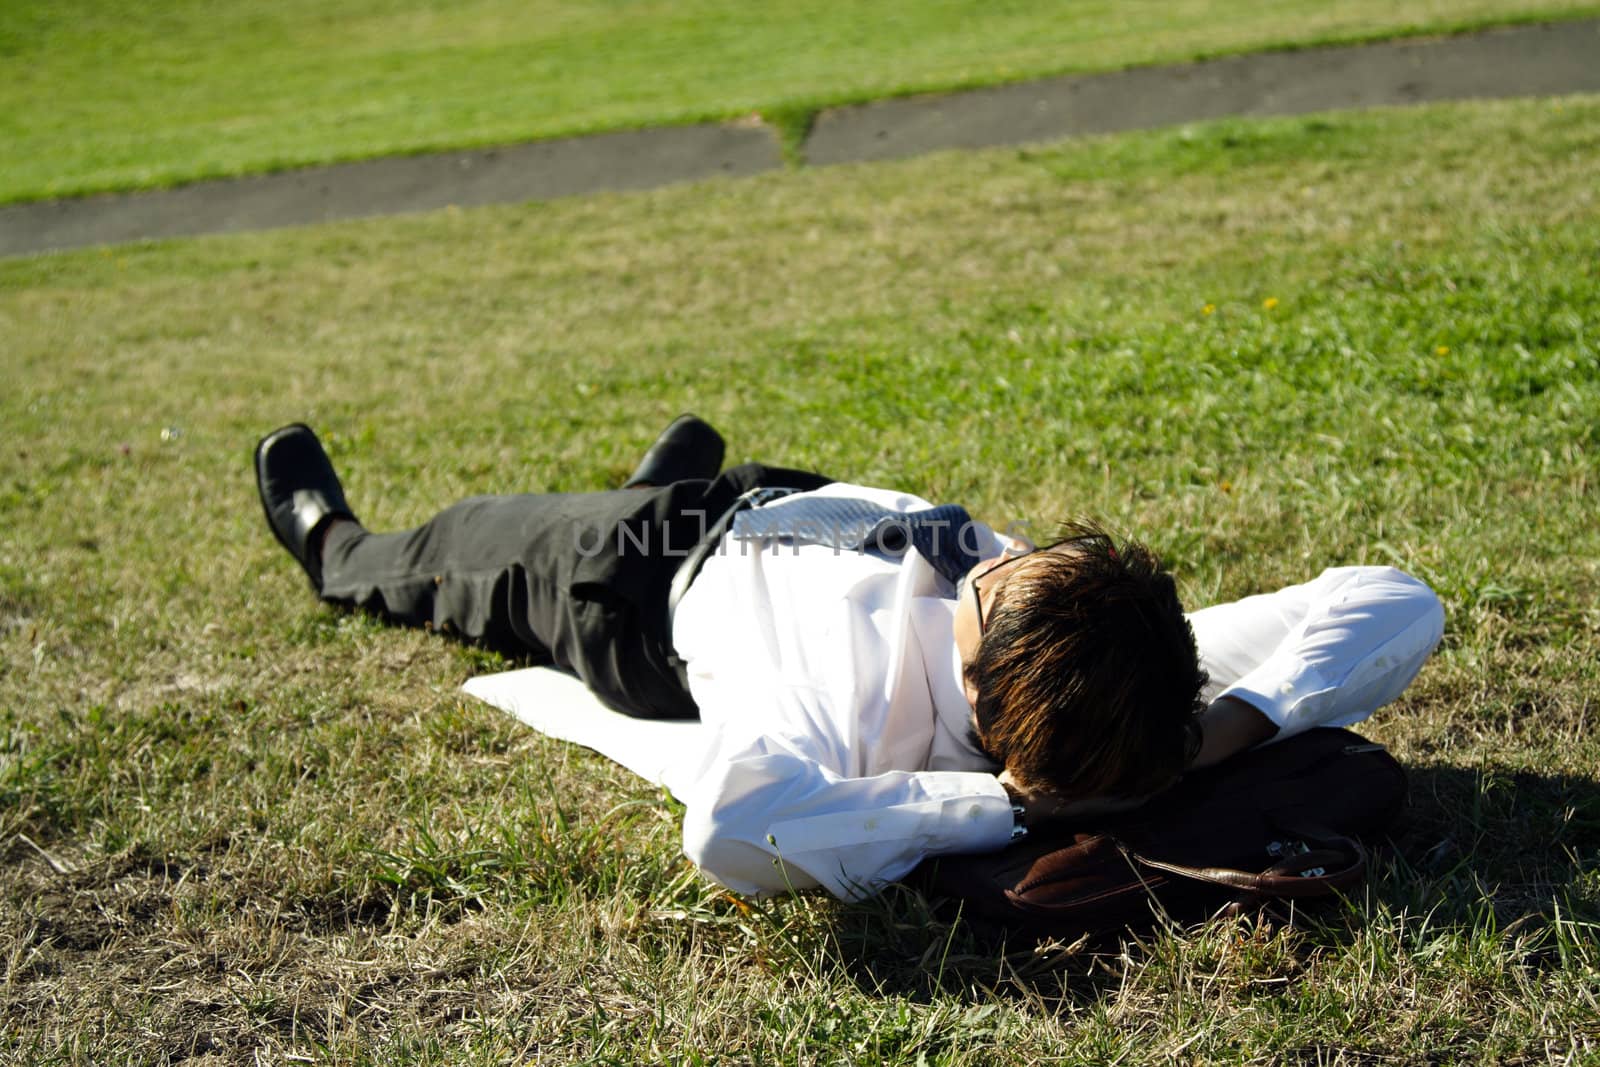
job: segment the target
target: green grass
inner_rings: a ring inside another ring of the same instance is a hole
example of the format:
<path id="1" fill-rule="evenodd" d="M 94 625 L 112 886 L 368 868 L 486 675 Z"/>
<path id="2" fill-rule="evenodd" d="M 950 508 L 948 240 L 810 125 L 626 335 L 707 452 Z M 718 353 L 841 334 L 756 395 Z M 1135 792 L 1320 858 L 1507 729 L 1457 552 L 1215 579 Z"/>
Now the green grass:
<path id="1" fill-rule="evenodd" d="M 0 262 L 0 796 L 0 1058 L 40 1063 L 320 1061 L 345 1063 L 672 1062 L 1591 1062 L 1600 1048 L 1600 738 L 1596 738 L 1600 322 L 1599 98 L 1198 126 L 1066 145 L 771 175 L 748 181 Z M 738 903 L 702 883 L 677 853 L 677 806 L 598 758 L 537 737 L 455 688 L 495 657 L 322 609 L 263 526 L 248 467 L 257 435 L 301 418 L 325 433 L 362 518 L 392 528 L 468 492 L 600 488 L 621 480 L 660 425 L 689 408 L 722 425 L 734 460 L 762 456 L 961 501 L 998 522 L 1088 512 L 1163 549 L 1193 605 L 1302 579 L 1328 564 L 1394 561 L 1433 582 L 1449 610 L 1446 643 L 1407 696 L 1367 726 L 1412 768 L 1413 812 L 1367 895 L 1291 926 L 1229 922 L 1147 935 L 1108 952 L 1000 941 L 906 890 L 858 907 L 819 898 Z"/>
<path id="2" fill-rule="evenodd" d="M 1595 0 L 1461 0 L 1422 3 L 1201 0 L 1050 4 L 928 0 L 846 4 L 818 0 L 767 6 L 719 0 L 614 3 L 480 0 L 449 6 L 426 0 L 357 0 L 331 5 L 312 0 L 160 0 L 133 8 L 97 0 L 9 0 L 0 7 L 0 202 L 149 186 L 322 162 L 761 113 L 790 134 L 819 106 L 901 93 L 989 84 L 1064 72 L 1107 69 L 1281 46 L 1455 30 L 1500 22 L 1600 13 Z"/>

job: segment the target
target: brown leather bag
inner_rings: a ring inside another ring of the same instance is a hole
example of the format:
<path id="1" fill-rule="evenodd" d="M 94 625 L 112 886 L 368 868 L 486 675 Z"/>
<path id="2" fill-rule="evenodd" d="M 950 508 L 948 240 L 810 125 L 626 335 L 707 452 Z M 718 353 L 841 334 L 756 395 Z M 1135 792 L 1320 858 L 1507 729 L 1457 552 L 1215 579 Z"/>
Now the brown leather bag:
<path id="1" fill-rule="evenodd" d="M 1145 924 L 1162 914 L 1181 920 L 1202 918 L 1214 911 L 1258 906 L 1275 900 L 1329 897 L 1359 885 L 1366 875 L 1369 855 L 1360 840 L 1378 837 L 1391 825 L 1405 799 L 1406 772 L 1384 748 L 1346 730 L 1322 728 L 1242 754 L 1215 768 L 1194 773 L 1138 810 L 1080 825 L 1032 826 L 1028 837 L 1010 848 L 986 855 L 940 857 L 927 872 L 934 890 L 960 899 L 983 916 L 1032 934 L 1071 938 Z"/>

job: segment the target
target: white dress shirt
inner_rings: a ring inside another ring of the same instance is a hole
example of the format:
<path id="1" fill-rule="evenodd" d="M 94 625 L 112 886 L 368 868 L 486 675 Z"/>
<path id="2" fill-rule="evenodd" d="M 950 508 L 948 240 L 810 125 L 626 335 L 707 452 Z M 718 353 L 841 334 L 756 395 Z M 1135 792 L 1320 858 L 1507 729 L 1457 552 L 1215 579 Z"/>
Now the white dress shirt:
<path id="1" fill-rule="evenodd" d="M 970 719 L 952 627 L 953 587 L 913 550 L 899 560 L 822 545 L 743 542 L 729 538 L 707 562 L 676 610 L 673 637 L 704 725 L 700 764 L 677 791 L 685 803 L 684 852 L 710 876 L 735 891 L 752 894 L 820 886 L 843 898 L 865 897 L 904 875 L 930 854 L 993 851 L 1012 839 L 1010 802 L 989 761 L 970 744 Z M 1443 611 L 1427 586 L 1391 568 L 1333 569 L 1304 585 L 1191 614 L 1203 665 L 1213 677 L 1204 696 L 1235 695 L 1263 711 L 1287 736 L 1313 726 L 1353 724 L 1402 692 L 1441 637 Z M 814 493 L 862 498 L 904 512 L 931 506 L 916 496 L 836 482 Z M 1003 544 L 988 527 L 979 527 L 981 559 L 999 554 Z"/>

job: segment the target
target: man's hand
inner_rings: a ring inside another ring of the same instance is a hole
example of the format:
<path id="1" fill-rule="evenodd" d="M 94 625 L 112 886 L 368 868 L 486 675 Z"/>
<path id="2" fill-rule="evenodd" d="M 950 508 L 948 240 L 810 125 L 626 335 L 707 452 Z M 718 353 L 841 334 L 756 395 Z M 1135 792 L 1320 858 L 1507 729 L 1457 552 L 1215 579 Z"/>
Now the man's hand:
<path id="1" fill-rule="evenodd" d="M 1029 793 L 1019 788 L 1007 770 L 999 774 L 999 781 L 1006 790 L 1013 803 L 1023 808 L 1025 825 L 1032 826 L 1065 819 L 1118 813 L 1134 809 L 1147 800 L 1147 796 L 1130 797 L 1121 796 L 1092 797 L 1069 800 L 1050 793 Z"/>

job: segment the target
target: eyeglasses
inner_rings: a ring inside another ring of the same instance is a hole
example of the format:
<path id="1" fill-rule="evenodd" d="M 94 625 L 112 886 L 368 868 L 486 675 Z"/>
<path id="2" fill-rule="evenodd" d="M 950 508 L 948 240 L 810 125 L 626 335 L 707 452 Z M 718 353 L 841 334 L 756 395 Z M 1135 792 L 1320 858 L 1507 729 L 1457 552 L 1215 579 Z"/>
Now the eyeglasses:
<path id="1" fill-rule="evenodd" d="M 980 638 L 986 631 L 987 622 L 984 615 L 983 598 L 980 583 L 988 585 L 994 576 L 1021 560 L 1040 553 L 1046 553 L 1082 543 L 1088 539 L 1081 537 L 1064 539 L 1041 546 L 1030 548 L 1012 555 L 991 567 L 982 574 L 969 579 L 968 584 L 972 589 L 977 613 L 978 630 Z"/>

